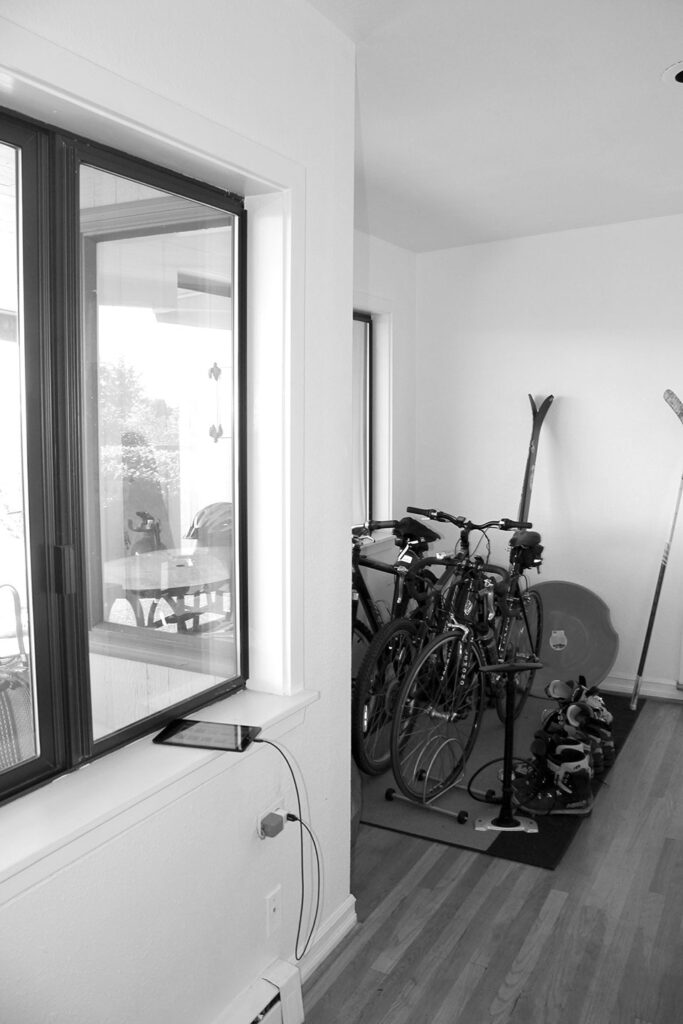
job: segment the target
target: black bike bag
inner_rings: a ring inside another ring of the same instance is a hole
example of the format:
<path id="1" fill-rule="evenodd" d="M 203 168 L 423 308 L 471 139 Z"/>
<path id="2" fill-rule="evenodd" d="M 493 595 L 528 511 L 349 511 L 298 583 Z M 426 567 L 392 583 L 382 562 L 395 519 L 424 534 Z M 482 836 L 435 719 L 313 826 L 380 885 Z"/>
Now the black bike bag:
<path id="1" fill-rule="evenodd" d="M 543 547 L 541 544 L 541 536 L 538 532 L 529 530 L 519 530 L 514 533 L 510 542 L 510 547 L 519 560 L 518 564 L 523 568 L 528 568 L 541 566 Z"/>

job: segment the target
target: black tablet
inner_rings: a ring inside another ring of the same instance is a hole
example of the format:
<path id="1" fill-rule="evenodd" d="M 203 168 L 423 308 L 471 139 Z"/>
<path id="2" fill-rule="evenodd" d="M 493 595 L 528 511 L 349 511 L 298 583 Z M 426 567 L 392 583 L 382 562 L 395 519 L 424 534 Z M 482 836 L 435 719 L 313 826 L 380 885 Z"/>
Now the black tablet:
<path id="1" fill-rule="evenodd" d="M 174 719 L 153 739 L 156 743 L 239 752 L 244 751 L 261 731 L 261 727 L 188 719 Z"/>

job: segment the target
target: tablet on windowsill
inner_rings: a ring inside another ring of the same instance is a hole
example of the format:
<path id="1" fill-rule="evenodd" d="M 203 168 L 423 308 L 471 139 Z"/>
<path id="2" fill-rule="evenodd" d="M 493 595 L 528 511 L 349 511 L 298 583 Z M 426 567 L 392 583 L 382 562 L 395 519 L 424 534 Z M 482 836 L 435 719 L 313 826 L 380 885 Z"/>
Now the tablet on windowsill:
<path id="1" fill-rule="evenodd" d="M 238 752 L 244 751 L 261 731 L 261 727 L 188 719 L 174 719 L 154 739 L 155 743 Z"/>

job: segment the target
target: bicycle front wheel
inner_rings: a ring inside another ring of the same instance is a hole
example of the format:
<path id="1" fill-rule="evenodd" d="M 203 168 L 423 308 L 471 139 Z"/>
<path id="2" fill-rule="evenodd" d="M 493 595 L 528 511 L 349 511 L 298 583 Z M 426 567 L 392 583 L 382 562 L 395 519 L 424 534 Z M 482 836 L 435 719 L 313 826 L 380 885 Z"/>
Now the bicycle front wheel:
<path id="1" fill-rule="evenodd" d="M 398 787 L 409 799 L 422 803 L 429 803 L 460 780 L 477 737 L 484 709 L 485 698 L 480 656 L 477 648 L 457 630 L 437 637 L 427 645 L 416 659 L 400 690 L 394 714 L 391 739 L 391 764 Z"/>
<path id="2" fill-rule="evenodd" d="M 352 752 L 357 765 L 367 775 L 379 775 L 390 767 L 390 743 L 391 725 L 396 700 L 400 684 L 412 662 L 414 653 L 413 641 L 417 633 L 417 626 L 412 620 L 403 618 L 391 621 L 379 630 L 371 642 L 358 672 L 352 698 Z"/>
<path id="3" fill-rule="evenodd" d="M 520 597 L 520 608 L 518 614 L 508 621 L 507 635 L 501 647 L 503 660 L 519 661 L 529 660 L 537 661 L 541 646 L 543 627 L 543 616 L 541 599 L 538 593 L 532 589 L 527 591 Z M 514 681 L 514 718 L 518 717 L 522 710 L 533 685 L 535 669 L 515 673 Z M 506 710 L 506 687 L 502 685 L 496 690 L 496 711 L 501 722 L 505 722 Z"/>

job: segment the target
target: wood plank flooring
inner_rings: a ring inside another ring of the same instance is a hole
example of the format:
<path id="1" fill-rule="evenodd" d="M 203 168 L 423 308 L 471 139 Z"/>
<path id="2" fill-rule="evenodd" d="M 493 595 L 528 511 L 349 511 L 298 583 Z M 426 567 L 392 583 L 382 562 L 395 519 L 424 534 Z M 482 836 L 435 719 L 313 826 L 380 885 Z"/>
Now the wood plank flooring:
<path id="1" fill-rule="evenodd" d="M 648 701 L 594 805 L 559 867 L 550 872 L 365 826 L 360 828 L 352 860 L 352 891 L 356 897 L 359 925 L 307 983 L 304 990 L 305 1024 L 608 1024 L 680 1024 L 683 1020 L 683 706 Z"/>

